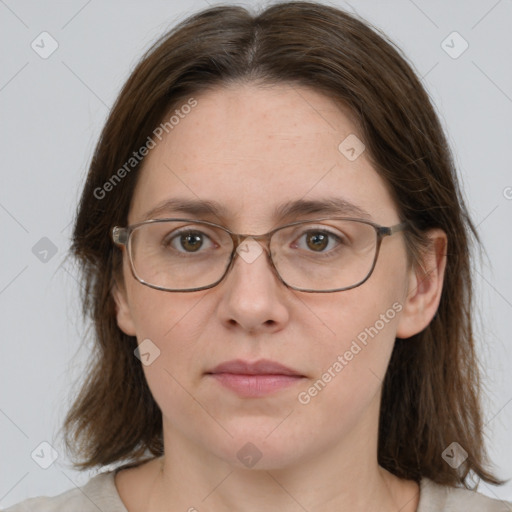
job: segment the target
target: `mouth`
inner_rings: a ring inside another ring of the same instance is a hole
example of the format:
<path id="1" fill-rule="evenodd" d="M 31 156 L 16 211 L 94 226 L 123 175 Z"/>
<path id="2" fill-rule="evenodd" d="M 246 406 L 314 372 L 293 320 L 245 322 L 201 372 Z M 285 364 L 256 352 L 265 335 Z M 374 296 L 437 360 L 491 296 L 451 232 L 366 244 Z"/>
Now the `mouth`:
<path id="1" fill-rule="evenodd" d="M 233 360 L 222 363 L 206 373 L 206 375 L 214 379 L 217 383 L 230 390 L 242 397 L 260 397 L 272 394 L 301 382 L 306 377 L 298 371 L 294 370 L 274 361 L 266 360 L 260 360 L 255 362 L 251 362 L 240 360 Z"/>

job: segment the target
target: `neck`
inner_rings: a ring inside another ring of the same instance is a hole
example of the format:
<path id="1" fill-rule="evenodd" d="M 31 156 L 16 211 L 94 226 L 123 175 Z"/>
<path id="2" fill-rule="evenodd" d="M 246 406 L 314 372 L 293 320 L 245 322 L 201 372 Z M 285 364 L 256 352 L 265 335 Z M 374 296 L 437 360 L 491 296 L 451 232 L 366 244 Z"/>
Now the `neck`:
<path id="1" fill-rule="evenodd" d="M 164 442 L 166 455 L 159 460 L 156 479 L 150 496 L 149 511 L 160 510 L 172 511 L 177 510 L 226 512 L 234 510 L 241 512 L 254 512 L 264 510 L 279 510 L 283 512 L 302 510 L 325 512 L 343 510 L 372 510 L 400 512 L 415 512 L 418 500 L 418 487 L 415 483 L 400 480 L 379 466 L 377 462 L 377 435 L 366 437 L 360 433 L 344 440 L 339 446 L 330 447 L 328 451 L 286 467 L 263 469 L 247 469 L 234 466 L 191 444 L 188 439 L 166 428 Z"/>

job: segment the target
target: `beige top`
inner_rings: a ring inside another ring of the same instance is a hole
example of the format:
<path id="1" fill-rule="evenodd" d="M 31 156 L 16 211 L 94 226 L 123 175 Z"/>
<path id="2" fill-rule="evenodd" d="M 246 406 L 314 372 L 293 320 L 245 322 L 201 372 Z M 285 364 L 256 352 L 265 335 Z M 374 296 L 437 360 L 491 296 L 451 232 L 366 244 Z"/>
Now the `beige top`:
<path id="1" fill-rule="evenodd" d="M 8 508 L 3 512 L 128 512 L 117 491 L 114 480 L 115 470 L 101 473 L 91 478 L 84 486 L 70 490 L 53 497 L 41 497 L 31 498 Z M 442 486 L 424 478 L 420 483 L 420 497 L 417 512 L 512 512 L 512 503 L 489 498 L 481 494 L 465 489 Z"/>

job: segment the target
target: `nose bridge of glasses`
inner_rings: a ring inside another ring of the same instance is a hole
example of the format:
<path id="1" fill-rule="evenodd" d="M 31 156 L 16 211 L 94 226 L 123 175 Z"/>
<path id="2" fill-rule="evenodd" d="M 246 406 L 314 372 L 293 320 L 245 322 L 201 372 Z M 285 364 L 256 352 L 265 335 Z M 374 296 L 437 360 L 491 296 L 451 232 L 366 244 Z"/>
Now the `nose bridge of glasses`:
<path id="1" fill-rule="evenodd" d="M 266 259 L 273 273 L 277 275 L 278 279 L 282 280 L 277 271 L 271 255 L 270 246 L 270 239 L 273 233 L 271 232 L 259 235 L 251 234 L 231 234 L 234 246 L 233 247 L 231 262 L 229 266 L 228 271 L 234 266 L 237 259 L 242 259 L 247 264 L 252 264 L 265 253 Z"/>
<path id="2" fill-rule="evenodd" d="M 260 235 L 242 234 L 231 234 L 232 239 L 234 244 L 231 259 L 231 263 L 226 270 L 226 274 L 234 267 L 236 260 L 241 259 L 246 264 L 253 264 L 256 260 L 261 258 L 265 253 L 265 259 L 271 271 L 279 281 L 284 282 L 278 272 L 272 258 L 270 248 L 270 239 L 272 232 Z"/>
<path id="3" fill-rule="evenodd" d="M 232 233 L 231 235 L 233 242 L 233 252 L 239 252 L 247 249 L 239 249 L 245 242 L 248 244 L 253 241 L 259 245 L 261 249 L 265 249 L 267 253 L 270 253 L 269 246 L 271 233 L 261 234 L 262 235 L 250 234 L 236 234 Z"/>

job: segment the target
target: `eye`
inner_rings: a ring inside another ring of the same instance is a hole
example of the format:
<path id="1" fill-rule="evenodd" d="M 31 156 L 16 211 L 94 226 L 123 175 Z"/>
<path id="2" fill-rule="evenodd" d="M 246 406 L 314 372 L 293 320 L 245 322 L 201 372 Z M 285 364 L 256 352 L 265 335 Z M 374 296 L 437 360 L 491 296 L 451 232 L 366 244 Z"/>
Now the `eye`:
<path id="1" fill-rule="evenodd" d="M 178 252 L 195 253 L 204 247 L 209 248 L 215 246 L 209 236 L 200 231 L 187 229 L 188 230 L 174 231 L 167 236 L 162 242 L 165 247 L 169 247 L 170 246 Z"/>
<path id="2" fill-rule="evenodd" d="M 299 242 L 303 240 L 305 243 L 307 248 L 314 252 L 328 252 L 326 249 L 330 250 L 344 242 L 343 239 L 339 236 L 329 231 L 317 229 L 318 230 L 308 230 L 299 237 Z M 295 243 L 295 247 L 304 248 L 304 246 L 299 243 Z"/>

